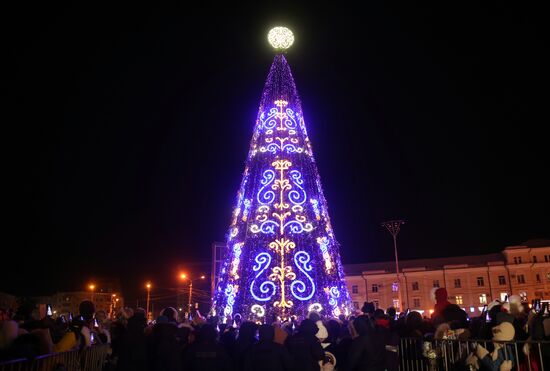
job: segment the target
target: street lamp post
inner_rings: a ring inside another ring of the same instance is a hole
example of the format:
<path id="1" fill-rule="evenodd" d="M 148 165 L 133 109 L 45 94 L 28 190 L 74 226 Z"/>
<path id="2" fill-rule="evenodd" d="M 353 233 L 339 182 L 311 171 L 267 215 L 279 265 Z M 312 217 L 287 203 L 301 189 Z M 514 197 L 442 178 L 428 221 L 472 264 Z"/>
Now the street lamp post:
<path id="1" fill-rule="evenodd" d="M 147 283 L 146 286 L 147 290 L 147 294 L 146 311 L 146 318 L 149 319 L 149 311 L 150 297 L 151 283 Z"/>
<path id="2" fill-rule="evenodd" d="M 110 314 L 110 317 L 113 318 L 114 318 L 115 309 L 116 305 L 116 294 L 113 293 L 111 296 Z"/>
<path id="3" fill-rule="evenodd" d="M 189 292 L 188 309 L 188 313 L 191 313 L 192 301 L 192 296 L 193 284 L 193 280 L 190 280 L 189 288 Z"/>
<path id="4" fill-rule="evenodd" d="M 192 303 L 192 302 L 193 282 L 200 279 L 200 280 L 204 280 L 206 276 L 202 275 L 199 277 L 194 279 L 188 278 L 186 274 L 182 273 L 180 274 L 180 278 L 183 282 L 183 280 L 189 280 L 189 287 L 188 306 L 188 313 L 191 313 Z"/>
<path id="5" fill-rule="evenodd" d="M 94 292 L 95 286 L 94 284 L 91 284 L 90 283 L 89 288 L 91 291 L 91 301 L 94 302 Z"/>
<path id="6" fill-rule="evenodd" d="M 397 241 L 397 236 L 400 230 L 400 226 L 405 222 L 402 220 L 390 220 L 392 221 L 387 221 L 380 224 L 384 227 L 389 231 L 393 238 L 394 245 L 395 263 L 396 269 L 397 289 L 399 305 L 399 310 L 402 311 L 402 296 L 400 284 L 399 268 L 398 259 L 397 246 L 396 239 Z"/>

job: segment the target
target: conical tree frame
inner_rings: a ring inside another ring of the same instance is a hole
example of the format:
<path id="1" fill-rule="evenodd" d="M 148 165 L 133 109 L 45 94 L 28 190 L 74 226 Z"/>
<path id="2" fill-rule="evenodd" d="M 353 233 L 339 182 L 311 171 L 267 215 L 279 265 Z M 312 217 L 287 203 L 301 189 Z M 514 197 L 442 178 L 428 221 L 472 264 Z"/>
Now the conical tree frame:
<path id="1" fill-rule="evenodd" d="M 348 315 L 351 308 L 337 242 L 331 225 L 327 206 L 304 121 L 300 102 L 289 65 L 282 54 L 276 54 L 264 88 L 242 181 L 238 193 L 227 238 L 227 248 L 224 261 L 218 273 L 218 280 L 213 300 L 212 312 L 221 317 L 223 321 L 239 316 L 244 319 L 260 322 L 293 316 L 304 317 L 312 310 L 328 316 Z"/>

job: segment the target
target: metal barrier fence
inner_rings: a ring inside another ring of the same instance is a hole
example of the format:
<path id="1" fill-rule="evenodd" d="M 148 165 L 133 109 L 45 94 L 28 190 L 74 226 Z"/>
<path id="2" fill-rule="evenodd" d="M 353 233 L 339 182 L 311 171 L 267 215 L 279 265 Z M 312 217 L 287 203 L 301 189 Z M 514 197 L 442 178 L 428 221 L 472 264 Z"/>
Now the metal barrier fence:
<path id="1" fill-rule="evenodd" d="M 491 353 L 494 349 L 494 342 L 490 340 L 470 340 L 466 341 L 454 340 L 435 340 L 429 341 L 419 338 L 402 338 L 398 347 L 399 361 L 399 371 L 473 370 L 477 368 L 470 368 L 466 359 L 475 352 L 477 344 L 481 345 Z M 512 360 L 513 370 L 530 371 L 539 371 L 550 370 L 550 341 L 514 341 L 510 342 L 499 342 L 505 360 Z"/>
<path id="2" fill-rule="evenodd" d="M 11 360 L 6 362 L 0 363 L 0 371 L 102 371 L 109 348 L 109 345 L 106 344 L 102 345 L 98 345 L 78 351 L 78 350 L 50 354 L 39 356 L 32 360 L 24 359 L 19 359 Z"/>

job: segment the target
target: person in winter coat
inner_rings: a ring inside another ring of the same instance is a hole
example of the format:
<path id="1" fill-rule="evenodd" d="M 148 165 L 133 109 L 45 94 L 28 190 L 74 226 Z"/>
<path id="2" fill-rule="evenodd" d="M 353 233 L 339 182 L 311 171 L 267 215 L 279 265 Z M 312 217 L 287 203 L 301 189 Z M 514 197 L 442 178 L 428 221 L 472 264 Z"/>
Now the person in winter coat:
<path id="1" fill-rule="evenodd" d="M 360 316 L 353 321 L 353 326 L 356 336 L 352 341 L 347 362 L 347 366 L 350 371 L 360 371 L 364 370 L 375 371 L 384 371 L 386 368 L 386 350 L 384 341 L 379 341 L 383 337 L 381 328 L 376 327 L 372 328 L 369 319 L 365 316 Z"/>
<path id="2" fill-rule="evenodd" d="M 273 326 L 265 324 L 259 327 L 259 342 L 253 345 L 252 345 L 245 358 L 245 371 L 290 371 L 292 368 L 292 360 L 288 351 L 283 345 L 275 343 L 274 340 L 275 330 Z"/>
<path id="3" fill-rule="evenodd" d="M 180 347 L 176 336 L 178 328 L 174 322 L 169 321 L 169 319 L 164 316 L 159 316 L 150 335 L 148 336 L 147 341 L 148 353 L 147 357 L 149 365 L 149 370 L 156 371 L 178 371 L 182 369 Z"/>
<path id="4" fill-rule="evenodd" d="M 146 319 L 144 315 L 138 315 L 136 314 L 128 320 L 127 331 L 123 334 L 119 344 L 119 356 L 117 366 L 117 370 L 122 371 L 132 371 L 147 370 L 147 344 L 144 330 L 146 326 Z"/>
<path id="5" fill-rule="evenodd" d="M 238 333 L 238 336 L 234 345 L 234 348 L 231 354 L 234 360 L 235 370 L 243 370 L 244 367 L 245 357 L 250 348 L 256 343 L 257 324 L 250 321 L 246 321 L 241 323 Z"/>
<path id="6" fill-rule="evenodd" d="M 324 356 L 324 351 L 319 341 L 316 336 L 318 329 L 317 325 L 309 319 L 304 319 L 301 323 L 297 333 L 287 338 L 285 343 L 293 360 L 293 370 L 300 371 L 315 371 L 319 370 L 319 361 L 323 360 Z"/>
<path id="7" fill-rule="evenodd" d="M 216 340 L 217 333 L 213 325 L 209 324 L 204 324 L 199 328 L 196 341 L 188 346 L 184 353 L 183 362 L 185 371 L 233 371 L 233 363 L 222 345 L 218 344 Z"/>

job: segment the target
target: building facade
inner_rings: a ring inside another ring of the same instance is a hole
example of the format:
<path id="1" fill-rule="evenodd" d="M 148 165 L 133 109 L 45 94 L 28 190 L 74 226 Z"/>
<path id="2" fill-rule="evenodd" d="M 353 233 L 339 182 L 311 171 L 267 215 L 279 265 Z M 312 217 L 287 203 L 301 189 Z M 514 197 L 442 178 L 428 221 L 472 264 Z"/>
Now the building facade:
<path id="1" fill-rule="evenodd" d="M 345 265 L 347 286 L 354 306 L 359 310 L 365 301 L 372 302 L 378 307 L 384 309 L 392 307 L 415 310 L 429 316 L 435 305 L 434 292 L 439 286 L 447 289 L 449 301 L 458 305 L 471 315 L 478 315 L 485 305 L 495 300 L 505 300 L 507 296 L 518 295 L 526 302 L 536 299 L 550 299 L 550 240 L 530 240 L 520 245 L 507 247 L 500 253 L 470 256 L 399 261 L 400 279 L 397 286 L 395 262 L 387 262 Z M 401 288 L 402 307 L 399 305 L 398 288 Z"/>
<path id="2" fill-rule="evenodd" d="M 0 292 L 0 309 L 3 310 L 8 310 L 15 311 L 17 308 L 17 300 L 16 296 L 5 293 Z"/>
<path id="3" fill-rule="evenodd" d="M 45 309 L 47 304 L 51 305 L 54 317 L 62 314 L 68 317 L 68 314 L 77 315 L 79 312 L 79 306 L 81 302 L 93 299 L 97 313 L 99 311 L 103 311 L 107 314 L 116 313 L 116 311 L 124 306 L 124 301 L 123 297 L 115 293 L 106 293 L 102 292 L 92 293 L 84 291 L 74 291 L 72 292 L 59 292 L 51 296 L 35 297 L 36 302 L 41 311 L 43 306 Z"/>

